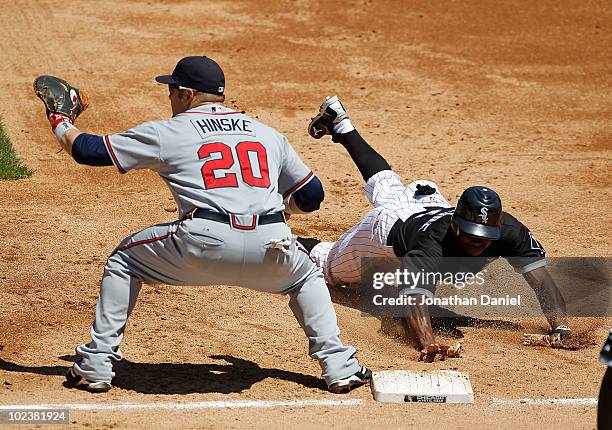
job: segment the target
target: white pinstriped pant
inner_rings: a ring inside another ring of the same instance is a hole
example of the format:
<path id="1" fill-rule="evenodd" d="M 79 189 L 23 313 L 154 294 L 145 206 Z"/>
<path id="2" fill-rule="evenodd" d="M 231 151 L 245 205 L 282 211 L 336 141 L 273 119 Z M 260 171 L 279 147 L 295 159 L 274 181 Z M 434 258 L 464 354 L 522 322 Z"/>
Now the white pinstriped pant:
<path id="1" fill-rule="evenodd" d="M 380 257 L 389 260 L 395 260 L 398 268 L 399 262 L 394 253 L 392 246 L 387 246 L 387 239 L 392 227 L 398 219 L 405 220 L 411 216 L 424 211 L 430 206 L 451 207 L 450 203 L 443 197 L 435 183 L 425 180 L 417 180 L 404 187 L 398 175 L 388 169 L 376 174 L 369 179 L 365 187 L 365 194 L 374 207 L 363 217 L 361 221 L 346 232 L 335 242 L 322 242 L 318 244 L 311 250 L 310 255 L 317 265 L 323 269 L 326 282 L 329 286 L 360 284 L 362 271 L 362 259 L 366 257 Z M 423 196 L 414 196 L 418 185 L 429 185 L 437 190 L 434 194 Z"/>

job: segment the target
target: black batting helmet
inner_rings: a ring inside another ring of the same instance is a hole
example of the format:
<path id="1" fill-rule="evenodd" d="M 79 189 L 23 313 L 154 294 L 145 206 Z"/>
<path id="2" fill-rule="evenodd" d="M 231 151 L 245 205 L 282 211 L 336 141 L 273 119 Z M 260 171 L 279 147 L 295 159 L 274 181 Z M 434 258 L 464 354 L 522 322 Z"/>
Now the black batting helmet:
<path id="1" fill-rule="evenodd" d="M 462 194 L 458 202 L 451 221 L 454 227 L 469 235 L 485 239 L 494 240 L 498 240 L 501 236 L 501 231 L 502 207 L 501 200 L 498 194 L 490 188 L 482 186 L 473 186 L 465 190 Z"/>

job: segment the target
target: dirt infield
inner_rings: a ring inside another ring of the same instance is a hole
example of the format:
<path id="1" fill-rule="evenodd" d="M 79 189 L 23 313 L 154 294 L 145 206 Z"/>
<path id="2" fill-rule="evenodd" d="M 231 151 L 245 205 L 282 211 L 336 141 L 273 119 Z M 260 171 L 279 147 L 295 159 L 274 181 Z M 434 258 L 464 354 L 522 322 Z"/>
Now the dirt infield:
<path id="1" fill-rule="evenodd" d="M 55 74 L 89 91 L 92 106 L 77 123 L 82 130 L 100 134 L 119 132 L 144 121 L 170 116 L 166 87 L 155 85 L 153 76 L 170 71 L 183 55 L 204 54 L 217 59 L 226 72 L 228 103 L 281 130 L 323 181 L 327 199 L 319 213 L 290 219 L 295 232 L 333 240 L 368 209 L 359 173 L 341 147 L 308 138 L 305 127 L 326 94 L 339 94 L 360 131 L 404 179 L 432 178 L 453 203 L 469 184 L 488 184 L 499 192 L 507 209 L 532 229 L 551 256 L 612 256 L 612 237 L 607 227 L 612 199 L 610 164 L 612 153 L 612 31 L 612 8 L 608 1 L 352 1 L 343 3 L 163 1 L 74 1 L 67 5 L 45 0 L 20 0 L 0 5 L 0 113 L 18 154 L 36 173 L 28 180 L 0 183 L 2 234 L 0 238 L 0 404 L 119 402 L 132 403 L 254 400 L 361 399 L 361 405 L 179 411 L 72 411 L 71 427 L 166 427 L 203 428 L 261 426 L 276 428 L 319 427 L 438 428 L 595 428 L 595 408 L 591 405 L 566 406 L 493 403 L 495 399 L 596 398 L 604 368 L 596 358 L 612 319 L 573 320 L 575 330 L 593 341 L 574 352 L 521 346 L 521 332 L 545 330 L 545 319 L 514 321 L 518 328 L 464 327 L 465 358 L 428 365 L 416 362 L 417 351 L 378 332 L 379 322 L 347 307 L 336 305 L 344 340 L 358 347 L 360 358 L 374 369 L 456 369 L 469 373 L 477 399 L 474 405 L 388 405 L 376 403 L 366 387 L 336 398 L 324 390 L 317 364 L 306 356 L 307 343 L 287 305 L 287 299 L 236 288 L 145 287 L 129 324 L 122 349 L 128 360 L 117 366 L 116 388 L 105 395 L 94 395 L 61 387 L 75 345 L 88 339 L 100 277 L 106 257 L 123 237 L 152 224 L 173 220 L 177 216 L 171 194 L 155 174 L 141 171 L 121 176 L 113 169 L 79 166 L 59 149 L 30 86 L 38 74 Z"/>

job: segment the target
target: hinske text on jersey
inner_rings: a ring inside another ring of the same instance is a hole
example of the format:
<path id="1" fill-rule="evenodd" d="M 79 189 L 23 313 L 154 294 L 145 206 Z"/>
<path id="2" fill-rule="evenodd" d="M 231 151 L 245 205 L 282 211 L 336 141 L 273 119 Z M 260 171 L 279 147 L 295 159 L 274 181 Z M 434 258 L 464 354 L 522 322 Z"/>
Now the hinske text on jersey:
<path id="1" fill-rule="evenodd" d="M 253 130 L 252 123 L 249 119 L 241 118 L 232 118 L 227 117 L 223 118 L 206 118 L 191 120 L 191 122 L 202 138 L 213 135 L 225 133 L 254 136 L 255 134 Z"/>

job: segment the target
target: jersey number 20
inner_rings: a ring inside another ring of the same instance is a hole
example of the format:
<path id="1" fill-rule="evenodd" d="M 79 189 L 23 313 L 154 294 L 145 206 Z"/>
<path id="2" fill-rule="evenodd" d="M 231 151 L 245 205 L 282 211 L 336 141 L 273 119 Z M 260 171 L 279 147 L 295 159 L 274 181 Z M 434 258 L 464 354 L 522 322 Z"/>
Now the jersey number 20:
<path id="1" fill-rule="evenodd" d="M 226 173 L 222 176 L 217 177 L 214 172 L 217 170 L 224 170 L 229 169 L 234 165 L 235 161 L 232 148 L 226 144 L 221 142 L 215 142 L 202 145 L 198 152 L 199 159 L 207 158 L 213 153 L 219 153 L 221 158 L 207 161 L 201 169 L 206 189 L 223 188 L 229 187 L 234 188 L 239 187 L 236 173 Z M 266 149 L 260 142 L 244 141 L 236 145 L 235 149 L 241 170 L 241 175 L 244 183 L 254 187 L 267 188 L 270 186 L 269 172 Z M 253 171 L 252 160 L 257 162 L 260 176 L 256 177 Z M 250 154 L 254 155 L 252 158 Z"/>

